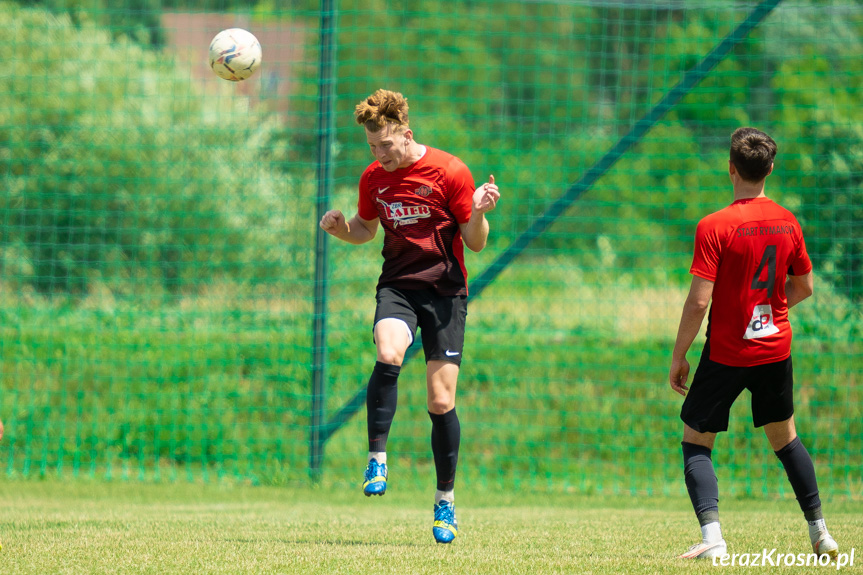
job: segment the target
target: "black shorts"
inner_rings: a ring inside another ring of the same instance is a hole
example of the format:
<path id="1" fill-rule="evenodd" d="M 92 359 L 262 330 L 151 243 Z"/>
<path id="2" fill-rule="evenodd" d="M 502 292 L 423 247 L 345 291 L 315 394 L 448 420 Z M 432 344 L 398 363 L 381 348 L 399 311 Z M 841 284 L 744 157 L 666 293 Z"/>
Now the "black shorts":
<path id="1" fill-rule="evenodd" d="M 418 290 L 383 287 L 377 291 L 376 297 L 377 305 L 375 315 L 374 326 L 382 319 L 393 318 L 405 321 L 413 339 L 419 327 L 421 331 L 422 343 L 426 361 L 435 360 L 442 360 L 460 365 L 462 357 L 467 310 L 467 296 L 441 296 L 432 288 Z"/>
<path id="2" fill-rule="evenodd" d="M 702 433 L 717 433 L 728 429 L 729 415 L 732 404 L 744 389 L 751 391 L 751 405 L 754 428 L 770 423 L 783 421 L 793 416 L 793 373 L 791 357 L 778 362 L 748 367 L 729 366 L 709 360 L 709 348 L 706 344 L 701 359 L 682 407 L 680 417 L 690 428 Z"/>

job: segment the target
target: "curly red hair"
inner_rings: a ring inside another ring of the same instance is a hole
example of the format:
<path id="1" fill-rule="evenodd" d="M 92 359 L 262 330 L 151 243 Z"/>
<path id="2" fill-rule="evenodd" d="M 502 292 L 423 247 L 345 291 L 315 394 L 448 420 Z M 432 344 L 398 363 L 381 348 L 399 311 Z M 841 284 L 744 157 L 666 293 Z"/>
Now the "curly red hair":
<path id="1" fill-rule="evenodd" d="M 355 118 L 357 123 L 363 126 L 371 132 L 377 132 L 388 124 L 394 124 L 404 129 L 408 128 L 408 101 L 401 93 L 383 89 L 379 89 L 356 106 L 355 111 Z"/>

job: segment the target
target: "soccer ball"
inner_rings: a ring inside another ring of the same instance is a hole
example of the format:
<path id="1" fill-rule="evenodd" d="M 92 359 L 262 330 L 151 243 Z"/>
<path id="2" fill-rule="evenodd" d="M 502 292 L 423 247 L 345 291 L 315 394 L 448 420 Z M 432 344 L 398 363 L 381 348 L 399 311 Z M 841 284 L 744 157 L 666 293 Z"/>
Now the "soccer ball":
<path id="1" fill-rule="evenodd" d="M 211 69 L 221 78 L 232 81 L 240 81 L 251 77 L 260 65 L 262 57 L 261 45 L 255 36 L 246 30 L 238 28 L 231 28 L 219 32 L 213 39 L 209 48 L 209 61 Z"/>

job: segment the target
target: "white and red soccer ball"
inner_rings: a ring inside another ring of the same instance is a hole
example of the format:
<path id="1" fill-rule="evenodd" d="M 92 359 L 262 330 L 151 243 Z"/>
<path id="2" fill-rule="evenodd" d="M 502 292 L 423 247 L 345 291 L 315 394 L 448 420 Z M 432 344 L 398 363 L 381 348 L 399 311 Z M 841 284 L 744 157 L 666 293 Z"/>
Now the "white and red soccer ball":
<path id="1" fill-rule="evenodd" d="M 240 81 L 251 77 L 260 65 L 262 57 L 261 45 L 255 36 L 246 30 L 238 28 L 231 28 L 219 32 L 213 39 L 209 48 L 209 61 L 211 69 L 221 78 L 232 81 Z"/>

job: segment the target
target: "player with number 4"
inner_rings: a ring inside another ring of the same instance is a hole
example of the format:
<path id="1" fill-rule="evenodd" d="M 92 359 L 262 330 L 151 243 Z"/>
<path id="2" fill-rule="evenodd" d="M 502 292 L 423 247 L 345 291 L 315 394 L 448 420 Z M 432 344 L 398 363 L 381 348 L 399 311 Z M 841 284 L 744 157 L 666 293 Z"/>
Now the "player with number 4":
<path id="1" fill-rule="evenodd" d="M 727 546 L 720 529 L 718 510 L 718 484 L 711 457 L 716 434 L 727 430 L 731 405 L 745 388 L 750 391 L 754 427 L 763 427 L 770 445 L 781 462 L 809 526 L 810 538 L 814 554 L 837 557 L 838 547 L 825 526 L 812 459 L 796 433 L 793 415 L 792 335 L 787 310 L 813 294 L 813 275 L 801 228 L 793 214 L 764 196 L 765 178 L 772 172 L 777 145 L 770 136 L 753 128 L 740 128 L 731 135 L 729 170 L 735 200 L 731 205 L 702 219 L 696 229 L 691 288 L 685 303 L 672 356 L 669 380 L 672 389 L 685 397 L 681 412 L 684 428 L 682 444 L 685 482 L 702 531 L 702 541 L 689 549 L 681 558 L 712 558 L 727 554 Z M 711 299 L 706 342 L 690 389 L 686 386 L 690 368 L 685 356 L 698 333 Z"/>
<path id="2" fill-rule="evenodd" d="M 367 423 L 369 450 L 363 486 L 366 496 L 385 494 L 388 476 L 386 443 L 397 405 L 397 381 L 405 354 L 420 329 L 426 362 L 427 408 L 432 423 L 431 442 L 437 480 L 434 508 L 433 534 L 436 542 L 449 543 L 458 535 L 454 501 L 454 485 L 461 433 L 455 406 L 456 385 L 462 358 L 467 307 L 467 278 L 463 245 L 477 253 L 485 247 L 490 227 L 484 215 L 495 208 L 500 195 L 493 176 L 476 190 L 470 171 L 460 159 L 448 153 L 417 142 L 409 125 L 407 100 L 399 93 L 380 89 L 356 105 L 355 120 L 365 128 L 366 139 L 375 161 L 367 167 L 360 178 L 357 214 L 347 221 L 339 209 L 326 212 L 319 223 L 321 228 L 337 238 L 356 245 L 373 240 L 379 225 L 384 228 L 383 265 L 377 288 L 373 335 L 378 357 L 367 387 Z"/>

